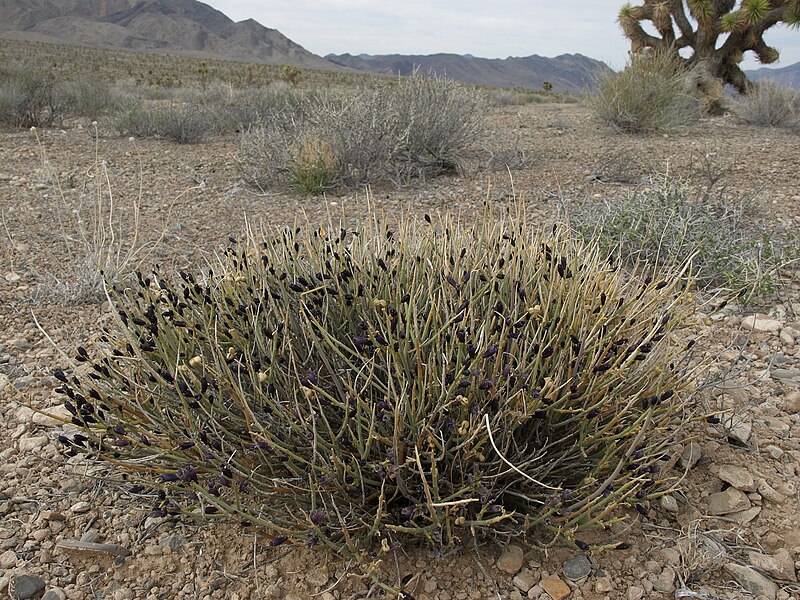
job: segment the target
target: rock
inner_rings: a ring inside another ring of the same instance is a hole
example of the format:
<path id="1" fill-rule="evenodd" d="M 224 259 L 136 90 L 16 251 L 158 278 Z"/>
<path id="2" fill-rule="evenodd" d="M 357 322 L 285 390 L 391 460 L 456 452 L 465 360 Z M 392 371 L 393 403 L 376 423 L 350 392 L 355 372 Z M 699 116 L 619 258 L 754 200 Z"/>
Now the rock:
<path id="1" fill-rule="evenodd" d="M 691 441 L 684 449 L 680 457 L 679 462 L 682 469 L 692 469 L 699 461 L 702 456 L 702 448 L 697 442 Z"/>
<path id="2" fill-rule="evenodd" d="M 575 581 L 582 579 L 590 574 L 592 569 L 590 561 L 584 555 L 578 555 L 570 558 L 563 565 L 562 570 L 565 577 L 570 580 Z"/>
<path id="3" fill-rule="evenodd" d="M 660 498 L 659 502 L 662 508 L 666 511 L 672 513 L 679 513 L 679 507 L 676 499 L 671 495 L 665 495 Z"/>
<path id="4" fill-rule="evenodd" d="M 784 329 L 780 333 L 780 339 L 782 344 L 786 347 L 791 347 L 795 345 L 795 340 L 793 335 L 789 332 Z"/>
<path id="5" fill-rule="evenodd" d="M 48 444 L 49 438 L 45 435 L 40 436 L 28 436 L 20 438 L 18 445 L 20 453 L 32 453 Z"/>
<path id="6" fill-rule="evenodd" d="M 64 404 L 44 409 L 40 412 L 35 412 L 32 416 L 32 422 L 37 425 L 44 427 L 54 427 L 61 424 L 70 422 L 72 416 Z"/>
<path id="7" fill-rule="evenodd" d="M 663 548 L 660 552 L 661 556 L 666 560 L 668 564 L 673 565 L 681 565 L 681 556 L 679 552 L 674 548 Z"/>
<path id="8" fill-rule="evenodd" d="M 497 567 L 499 570 L 512 576 L 519 572 L 523 564 L 524 554 L 522 548 L 513 544 L 508 544 L 497 562 Z"/>
<path id="9" fill-rule="evenodd" d="M 562 580 L 556 577 L 548 577 L 540 581 L 539 584 L 550 597 L 553 600 L 561 600 L 567 597 L 571 592 L 571 588 Z"/>
<path id="10" fill-rule="evenodd" d="M 120 588 L 115 590 L 112 596 L 113 600 L 133 600 L 134 594 L 130 589 L 126 588 Z"/>
<path id="11" fill-rule="evenodd" d="M 79 501 L 74 504 L 70 507 L 70 511 L 75 514 L 83 514 L 88 513 L 91 509 L 91 503 L 84 501 Z"/>
<path id="12" fill-rule="evenodd" d="M 791 414 L 800 413 L 800 391 L 794 391 L 785 395 L 781 403 L 781 408 L 786 412 Z"/>
<path id="13" fill-rule="evenodd" d="M 11 569 L 15 567 L 17 562 L 17 556 L 15 550 L 9 549 L 4 552 L 0 557 L 0 569 L 6 570 Z"/>
<path id="14" fill-rule="evenodd" d="M 744 525 L 749 523 L 755 519 L 760 514 L 762 509 L 758 505 L 745 510 L 727 514 L 725 519 L 739 524 Z"/>
<path id="15" fill-rule="evenodd" d="M 784 503 L 786 499 L 784 495 L 780 493 L 771 486 L 765 481 L 762 480 L 759 484 L 757 489 L 759 494 L 765 499 L 771 502 L 778 504 Z"/>
<path id="16" fill-rule="evenodd" d="M 767 333 L 774 333 L 779 332 L 782 328 L 781 322 L 767 317 L 763 315 L 756 314 L 745 317 L 742 322 L 742 326 L 747 329 L 758 332 Z"/>
<path id="17" fill-rule="evenodd" d="M 708 514 L 713 515 L 724 515 L 749 509 L 751 505 L 750 501 L 746 495 L 738 489 L 732 487 L 720 492 L 712 494 L 708 497 Z"/>
<path id="18" fill-rule="evenodd" d="M 783 450 L 777 446 L 773 445 L 768 445 L 764 448 L 771 457 L 776 460 L 780 460 L 783 456 L 785 454 Z"/>
<path id="19" fill-rule="evenodd" d="M 186 538 L 178 534 L 173 534 L 168 536 L 163 540 L 162 540 L 160 545 L 163 547 L 168 547 L 172 552 L 176 552 L 183 548 L 187 543 Z"/>
<path id="20" fill-rule="evenodd" d="M 780 580 L 797 582 L 797 577 L 795 571 L 794 561 L 788 550 L 781 548 L 772 555 L 767 555 L 752 551 L 748 552 L 748 560 L 753 567 L 766 572 Z"/>
<path id="21" fill-rule="evenodd" d="M 608 576 L 604 576 L 598 578 L 595 583 L 595 591 L 598 593 L 604 594 L 612 592 L 614 588 L 613 580 Z"/>
<path id="22" fill-rule="evenodd" d="M 718 476 L 723 481 L 728 483 L 735 488 L 741 491 L 748 492 L 752 492 L 756 490 L 756 484 L 752 474 L 744 468 L 732 465 L 721 465 Z"/>
<path id="23" fill-rule="evenodd" d="M 782 384 L 793 386 L 800 386 L 800 371 L 787 369 L 774 369 L 770 372 L 770 376 Z"/>
<path id="24" fill-rule="evenodd" d="M 329 576 L 327 572 L 324 572 L 320 569 L 311 569 L 306 575 L 306 580 L 310 585 L 315 586 L 321 588 L 327 584 L 329 579 Z"/>
<path id="25" fill-rule="evenodd" d="M 641 600 L 644 596 L 645 592 L 643 588 L 638 586 L 630 586 L 627 591 L 627 600 Z"/>
<path id="26" fill-rule="evenodd" d="M 654 590 L 664 593 L 672 593 L 675 589 L 675 582 L 676 576 L 675 571 L 671 568 L 667 567 L 659 574 L 653 584 Z"/>
<path id="27" fill-rule="evenodd" d="M 12 578 L 10 584 L 10 594 L 12 599 L 17 600 L 26 600 L 34 598 L 44 591 L 46 584 L 44 580 L 38 577 L 26 575 L 19 575 Z"/>
<path id="28" fill-rule="evenodd" d="M 752 433 L 752 422 L 749 417 L 733 415 L 723 419 L 722 424 L 726 431 L 729 440 L 742 445 L 747 445 Z"/>
<path id="29" fill-rule="evenodd" d="M 779 588 L 776 584 L 753 569 L 749 567 L 732 563 L 724 564 L 724 569 L 729 572 L 744 589 L 757 596 L 764 596 L 769 600 L 776 600 L 777 593 Z"/>
<path id="30" fill-rule="evenodd" d="M 66 600 L 67 598 L 65 591 L 62 588 L 56 587 L 45 592 L 45 593 L 40 600 Z"/>
<path id="31" fill-rule="evenodd" d="M 526 593 L 538 583 L 538 576 L 532 571 L 527 569 L 522 571 L 514 577 L 512 583 L 521 591 Z"/>

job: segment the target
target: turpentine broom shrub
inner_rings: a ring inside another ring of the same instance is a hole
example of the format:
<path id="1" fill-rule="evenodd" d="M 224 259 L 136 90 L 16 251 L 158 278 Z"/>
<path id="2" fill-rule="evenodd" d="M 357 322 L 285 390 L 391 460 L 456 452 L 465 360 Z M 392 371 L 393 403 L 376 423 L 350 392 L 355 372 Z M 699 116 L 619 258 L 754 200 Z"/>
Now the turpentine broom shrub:
<path id="1" fill-rule="evenodd" d="M 217 268 L 194 275 L 138 274 L 138 285 L 113 293 L 120 321 L 93 349 L 78 348 L 72 372 L 56 371 L 77 431 L 61 437 L 69 455 L 83 454 L 127 469 L 139 479 L 132 491 L 150 497 L 154 515 L 204 514 L 213 518 L 230 517 L 261 528 L 278 543 L 321 545 L 369 565 L 397 543 L 417 538 L 439 550 L 472 535 L 496 531 L 522 535 L 539 526 L 571 538 L 619 517 L 618 506 L 643 504 L 662 493 L 671 476 L 658 468 L 669 446 L 678 440 L 690 406 L 693 373 L 681 332 L 694 310 L 678 274 L 646 281 L 609 263 L 597 246 L 576 241 L 562 227 L 537 233 L 517 219 L 488 212 L 477 224 L 406 220 L 396 231 L 375 220 L 348 229 L 336 224 L 288 229 L 262 242 L 227 248 Z"/>

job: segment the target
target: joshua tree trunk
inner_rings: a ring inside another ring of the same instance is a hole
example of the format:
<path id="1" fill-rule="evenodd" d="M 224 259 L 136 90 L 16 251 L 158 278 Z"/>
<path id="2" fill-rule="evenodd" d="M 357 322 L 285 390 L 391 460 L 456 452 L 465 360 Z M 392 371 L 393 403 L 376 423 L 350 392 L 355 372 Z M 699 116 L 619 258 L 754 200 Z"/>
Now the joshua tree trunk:
<path id="1" fill-rule="evenodd" d="M 696 66 L 704 76 L 712 77 L 746 94 L 753 86 L 739 66 L 747 51 L 753 51 L 762 64 L 771 64 L 778 60 L 779 52 L 764 42 L 763 35 L 772 26 L 782 23 L 794 27 L 800 26 L 800 0 L 644 0 L 643 4 L 636 6 L 627 3 L 620 11 L 619 20 L 625 34 L 631 41 L 631 48 L 634 53 L 649 48 L 673 51 L 677 54 L 684 49 L 691 48 L 691 56 L 683 58 L 689 66 Z M 658 35 L 648 33 L 641 24 L 646 21 L 651 22 Z M 726 34 L 728 39 L 720 40 Z"/>

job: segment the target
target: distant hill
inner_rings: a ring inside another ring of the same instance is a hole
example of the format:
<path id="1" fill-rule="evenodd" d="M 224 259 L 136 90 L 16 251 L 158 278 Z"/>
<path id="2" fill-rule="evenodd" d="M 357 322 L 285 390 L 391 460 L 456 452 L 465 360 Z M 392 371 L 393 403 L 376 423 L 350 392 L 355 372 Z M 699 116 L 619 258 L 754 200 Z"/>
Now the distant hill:
<path id="1" fill-rule="evenodd" d="M 540 89 L 545 81 L 552 83 L 556 91 L 580 92 L 594 81 L 599 74 L 610 70 L 606 64 L 579 54 L 566 54 L 551 58 L 536 55 L 525 57 L 511 57 L 504 59 L 477 58 L 470 55 L 445 54 L 423 55 L 337 55 L 329 54 L 325 58 L 337 64 L 357 70 L 378 73 L 406 75 L 418 68 L 423 72 L 432 71 L 465 83 L 490 85 L 500 87 L 521 87 Z"/>
<path id="2" fill-rule="evenodd" d="M 236 23 L 221 12 L 197 0 L 0 0 L 0 35 L 11 38 L 70 43 L 107 48 L 153 50 L 213 56 L 220 58 L 294 65 L 305 67 L 336 69 L 340 67 L 306 50 L 276 30 L 268 28 L 251 19 Z"/>
<path id="3" fill-rule="evenodd" d="M 800 62 L 780 68 L 770 68 L 764 67 L 754 70 L 746 71 L 747 76 L 753 81 L 768 78 L 776 80 L 785 85 L 800 89 Z"/>

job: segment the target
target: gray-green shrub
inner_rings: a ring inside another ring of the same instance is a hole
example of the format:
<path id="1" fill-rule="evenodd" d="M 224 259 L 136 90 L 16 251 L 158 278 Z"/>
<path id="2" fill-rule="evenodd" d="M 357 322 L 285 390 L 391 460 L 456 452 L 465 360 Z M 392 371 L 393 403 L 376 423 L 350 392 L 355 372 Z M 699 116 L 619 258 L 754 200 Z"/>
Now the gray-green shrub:
<path id="1" fill-rule="evenodd" d="M 335 167 L 329 178 L 329 186 L 350 188 L 386 179 L 400 185 L 411 180 L 460 170 L 472 144 L 477 141 L 483 125 L 484 105 L 476 93 L 447 79 L 415 75 L 380 83 L 376 88 L 344 93 L 332 93 L 305 99 L 298 106 L 290 107 L 267 122 L 252 128 L 241 137 L 238 156 L 240 167 L 246 179 L 260 186 L 282 181 L 298 184 L 293 178 L 297 157 L 294 150 L 299 140 L 318 140 L 332 151 L 334 159 L 329 163 Z"/>
<path id="2" fill-rule="evenodd" d="M 800 107 L 800 95 L 797 91 L 774 80 L 768 79 L 760 81 L 748 94 L 737 97 L 735 105 L 735 114 L 742 122 L 752 125 L 767 127 L 790 127 L 797 124 L 798 114 Z"/>
<path id="3" fill-rule="evenodd" d="M 623 132 L 636 133 L 664 131 L 695 122 L 702 116 L 702 103 L 689 88 L 689 73 L 680 60 L 670 53 L 653 51 L 634 55 L 621 72 L 604 74 L 598 80 L 595 88 L 587 92 L 586 101 L 598 120 Z"/>

